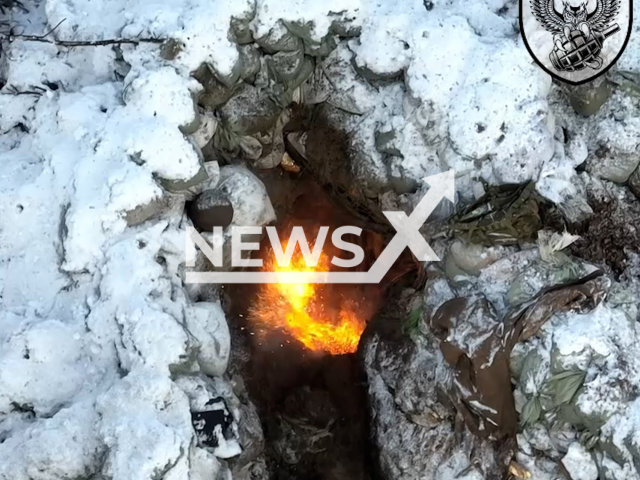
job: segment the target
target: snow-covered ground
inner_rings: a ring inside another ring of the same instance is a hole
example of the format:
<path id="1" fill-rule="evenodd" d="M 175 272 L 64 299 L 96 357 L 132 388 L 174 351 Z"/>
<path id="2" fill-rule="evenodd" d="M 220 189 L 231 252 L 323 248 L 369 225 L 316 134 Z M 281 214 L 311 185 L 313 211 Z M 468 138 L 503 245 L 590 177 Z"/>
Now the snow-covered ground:
<path id="1" fill-rule="evenodd" d="M 230 473 L 224 460 L 239 453 L 236 424 L 214 450 L 198 447 L 189 410 L 202 408 L 209 399 L 223 396 L 237 423 L 244 421 L 231 384 L 223 378 L 229 355 L 229 333 L 219 301 L 193 302 L 183 284 L 185 231 L 190 222 L 183 214 L 184 200 L 205 183 L 217 181 L 211 167 L 205 169 L 201 149 L 211 136 L 214 122 L 201 119 L 193 99 L 203 88 L 190 74 L 206 62 L 220 79 L 234 77 L 240 56 L 235 41 L 244 27 L 268 44 L 286 35 L 280 20 L 307 24 L 311 41 L 321 42 L 329 32 L 359 30 L 359 36 L 341 40 L 326 62 L 326 70 L 338 70 L 340 82 L 326 98 L 361 115 L 344 123 L 353 134 L 361 176 L 386 184 L 393 178 L 414 180 L 454 167 L 460 198 L 471 199 L 481 190 L 479 179 L 495 184 L 538 180 L 538 190 L 557 203 L 575 191 L 575 168 L 603 141 L 624 154 L 635 153 L 640 126 L 634 101 L 618 93 L 608 111 L 590 120 L 575 119 L 560 107 L 562 121 L 574 130 L 570 143 L 561 143 L 550 103 L 551 81 L 530 59 L 517 32 L 517 3 L 503 0 L 437 0 L 431 1 L 317 0 L 26 0 L 23 7 L 0 12 L 0 31 L 39 36 L 56 28 L 47 38 L 72 41 L 127 39 L 173 39 L 179 47 L 177 55 L 162 55 L 158 42 L 69 48 L 5 35 L 0 57 L 0 191 L 0 480 L 49 480 L 91 478 L 122 480 L 223 478 Z M 640 47 L 636 33 L 619 65 L 630 73 L 640 74 Z M 374 143 L 378 134 L 393 131 L 390 147 L 400 152 L 388 166 Z M 393 81 L 377 89 L 355 76 L 356 70 Z M 578 464 L 583 453 L 576 446 L 568 452 L 568 463 Z M 257 223 L 271 220 L 269 205 L 263 215 L 246 214 Z M 622 120 L 605 116 L 615 109 Z M 230 24 L 240 25 L 231 36 Z"/>

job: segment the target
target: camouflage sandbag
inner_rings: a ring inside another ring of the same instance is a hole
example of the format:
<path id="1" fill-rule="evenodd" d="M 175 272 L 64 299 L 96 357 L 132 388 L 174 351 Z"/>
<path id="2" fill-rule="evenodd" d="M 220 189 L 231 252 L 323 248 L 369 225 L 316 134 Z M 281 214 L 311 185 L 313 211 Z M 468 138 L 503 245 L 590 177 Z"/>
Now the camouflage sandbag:
<path id="1" fill-rule="evenodd" d="M 226 129 L 233 132 L 238 135 L 250 135 L 261 132 L 265 132 L 274 126 L 280 114 L 282 109 L 267 97 L 260 89 L 244 83 L 229 100 L 219 109 L 222 126 Z"/>
<path id="2" fill-rule="evenodd" d="M 269 31 L 269 33 L 261 37 L 255 39 L 256 43 L 268 54 L 272 54 L 284 51 L 286 52 L 299 51 L 303 50 L 302 40 L 288 30 L 282 25 L 278 25 Z"/>
<path id="3" fill-rule="evenodd" d="M 512 306 L 517 306 L 530 299 L 542 288 L 568 283 L 579 279 L 596 270 L 596 268 L 575 259 L 564 253 L 564 249 L 580 239 L 580 237 L 567 232 L 559 233 L 541 229 L 538 233 L 538 247 L 540 254 L 540 259 L 523 271 L 513 282 L 506 296 L 507 303 Z"/>
<path id="4" fill-rule="evenodd" d="M 463 209 L 451 219 L 449 227 L 452 234 L 466 239 L 470 243 L 475 243 L 483 245 L 514 245 L 528 241 L 533 241 L 541 226 L 538 205 L 538 198 L 535 192 L 535 182 L 530 182 L 524 185 L 504 185 L 497 187 L 487 187 L 487 193 L 476 202 Z"/>
<path id="5" fill-rule="evenodd" d="M 288 31 L 292 34 L 301 39 L 305 54 L 316 57 L 326 57 L 336 48 L 337 43 L 333 35 L 329 34 L 324 37 L 319 41 L 314 40 L 311 35 L 311 24 L 302 24 L 295 22 L 283 22 Z"/>

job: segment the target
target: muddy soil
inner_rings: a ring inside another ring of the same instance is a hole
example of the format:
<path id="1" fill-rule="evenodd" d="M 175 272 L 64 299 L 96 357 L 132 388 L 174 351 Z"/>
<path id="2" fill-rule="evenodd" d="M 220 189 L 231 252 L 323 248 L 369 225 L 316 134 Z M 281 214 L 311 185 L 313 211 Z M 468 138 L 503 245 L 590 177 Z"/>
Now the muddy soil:
<path id="1" fill-rule="evenodd" d="M 617 277 L 621 275 L 629 265 L 629 253 L 640 253 L 640 201 L 626 187 L 609 184 L 603 189 L 593 189 L 588 191 L 588 202 L 594 212 L 591 218 L 582 225 L 567 225 L 567 229 L 572 233 L 579 235 L 583 238 L 569 247 L 570 253 L 589 262 L 593 263 L 612 273 Z M 544 222 L 561 232 L 565 225 L 556 218 L 552 221 Z"/>

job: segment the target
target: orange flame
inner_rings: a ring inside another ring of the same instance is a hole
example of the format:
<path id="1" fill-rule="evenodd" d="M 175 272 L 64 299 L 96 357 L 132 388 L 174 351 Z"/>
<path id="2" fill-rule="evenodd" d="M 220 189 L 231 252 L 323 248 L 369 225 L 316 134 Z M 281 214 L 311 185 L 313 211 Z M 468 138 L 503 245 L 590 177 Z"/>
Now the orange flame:
<path id="1" fill-rule="evenodd" d="M 357 302 L 326 291 L 327 287 L 323 285 L 306 283 L 292 284 L 278 283 L 263 285 L 254 305 L 250 311 L 250 317 L 269 328 L 279 328 L 285 330 L 310 350 L 327 352 L 331 354 L 342 354 L 355 352 L 367 322 L 357 314 L 358 306 Z M 297 248 L 288 266 L 278 266 L 272 250 L 264 263 L 264 270 L 281 273 L 292 272 L 327 272 L 330 268 L 330 261 L 323 250 L 316 267 L 308 267 L 303 256 Z M 283 251 L 287 244 L 283 241 Z"/>

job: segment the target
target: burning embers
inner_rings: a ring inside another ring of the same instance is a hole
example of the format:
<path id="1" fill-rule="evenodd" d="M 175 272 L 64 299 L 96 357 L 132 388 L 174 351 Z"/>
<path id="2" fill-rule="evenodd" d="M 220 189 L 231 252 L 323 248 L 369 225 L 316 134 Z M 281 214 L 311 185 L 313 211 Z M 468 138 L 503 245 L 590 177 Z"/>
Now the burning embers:
<path id="1" fill-rule="evenodd" d="M 342 354 L 355 352 L 367 322 L 377 308 L 377 287 L 352 285 L 300 283 L 275 283 L 260 285 L 257 297 L 249 311 L 250 320 L 262 326 L 265 333 L 272 329 L 279 329 L 286 332 L 312 351 L 324 352 L 332 354 Z M 288 266 L 279 266 L 272 248 L 265 249 L 263 271 L 273 271 L 283 274 L 293 272 L 326 272 L 337 269 L 330 261 L 334 254 L 329 252 L 333 247 L 325 244 L 315 267 L 308 267 L 298 245 Z M 287 248 L 288 240 L 283 243 L 283 249 Z"/>

